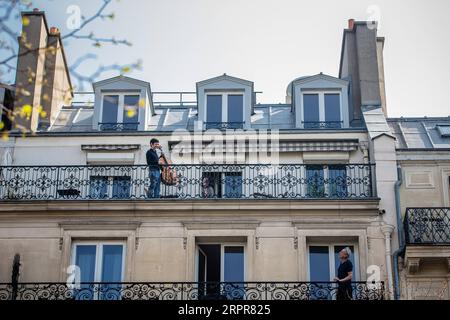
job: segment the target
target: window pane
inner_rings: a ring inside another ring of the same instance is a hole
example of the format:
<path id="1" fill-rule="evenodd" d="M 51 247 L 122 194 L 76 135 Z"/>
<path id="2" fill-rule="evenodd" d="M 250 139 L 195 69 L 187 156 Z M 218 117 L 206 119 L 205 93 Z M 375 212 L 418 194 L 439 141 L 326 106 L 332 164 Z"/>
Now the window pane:
<path id="1" fill-rule="evenodd" d="M 76 256 L 75 263 L 80 269 L 80 282 L 95 282 L 95 272 L 96 250 L 96 245 L 76 245 Z"/>
<path id="2" fill-rule="evenodd" d="M 103 245 L 103 254 L 102 277 L 102 282 L 122 282 L 122 265 L 123 245 Z"/>
<path id="3" fill-rule="evenodd" d="M 123 130 L 137 130 L 138 126 L 139 104 L 140 96 L 138 95 L 126 95 L 124 98 L 123 122 L 124 126 Z"/>
<path id="4" fill-rule="evenodd" d="M 224 282 L 244 282 L 244 248 L 241 246 L 226 246 L 224 249 L 225 253 L 224 254 Z"/>
<path id="5" fill-rule="evenodd" d="M 114 177 L 113 180 L 113 190 L 112 194 L 113 198 L 118 199 L 125 199 L 130 198 L 131 180 L 132 179 L 128 176 L 125 176 L 121 177 Z"/>
<path id="6" fill-rule="evenodd" d="M 329 193 L 330 197 L 341 198 L 347 198 L 347 178 L 346 167 L 343 165 L 329 165 L 329 175 L 328 179 Z"/>
<path id="7" fill-rule="evenodd" d="M 340 95 L 338 94 L 325 94 L 325 120 L 328 124 L 327 123 L 327 128 L 339 128 L 341 127 L 340 104 Z"/>
<path id="8" fill-rule="evenodd" d="M 104 95 L 103 100 L 102 122 L 103 123 L 108 123 L 113 124 L 117 123 L 118 113 L 118 106 L 119 96 L 117 95 Z"/>
<path id="9" fill-rule="evenodd" d="M 316 198 L 325 197 L 324 176 L 324 171 L 322 166 L 315 165 L 306 166 L 307 193 L 307 197 Z"/>
<path id="10" fill-rule="evenodd" d="M 229 128 L 234 129 L 242 128 L 243 118 L 243 95 L 228 95 L 228 122 Z"/>
<path id="11" fill-rule="evenodd" d="M 108 196 L 108 177 L 98 176 L 91 176 L 90 179 L 90 198 L 93 199 L 100 199 L 107 198 Z"/>
<path id="12" fill-rule="evenodd" d="M 242 194 L 242 174 L 240 173 L 236 173 L 232 172 L 234 173 L 225 173 L 225 197 L 228 198 L 241 198 Z"/>
<path id="13" fill-rule="evenodd" d="M 244 281 L 244 248 L 241 246 L 226 246 L 224 249 L 224 282 L 233 282 L 224 285 L 222 289 L 223 289 L 223 295 L 225 295 L 228 300 L 239 300 L 243 298 L 245 294 L 245 290 L 242 283 L 235 283 Z"/>
<path id="14" fill-rule="evenodd" d="M 304 127 L 307 128 L 317 128 L 320 119 L 319 116 L 319 98 L 318 94 L 304 94 L 303 96 L 304 118 Z"/>
<path id="15" fill-rule="evenodd" d="M 330 272 L 329 251 L 328 246 L 309 246 L 309 261 L 310 277 L 310 281 L 330 281 Z"/>
<path id="16" fill-rule="evenodd" d="M 218 123 L 222 122 L 222 95 L 207 95 L 207 111 L 206 109 L 207 117 L 207 122 L 210 123 Z"/>
<path id="17" fill-rule="evenodd" d="M 122 267 L 123 245 L 103 245 L 102 270 L 102 282 L 107 284 L 102 284 L 99 298 L 103 300 L 119 300 L 121 297 L 121 286 L 120 282 L 122 281 Z"/>

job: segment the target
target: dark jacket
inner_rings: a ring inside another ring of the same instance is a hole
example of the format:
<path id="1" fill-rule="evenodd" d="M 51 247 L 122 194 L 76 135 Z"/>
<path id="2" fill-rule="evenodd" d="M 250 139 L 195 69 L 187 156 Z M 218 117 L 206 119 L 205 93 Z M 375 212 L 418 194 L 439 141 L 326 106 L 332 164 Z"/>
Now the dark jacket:
<path id="1" fill-rule="evenodd" d="M 146 158 L 147 164 L 149 167 L 149 169 L 160 169 L 159 162 L 159 157 L 156 151 L 152 149 L 149 149 L 146 154 Z"/>

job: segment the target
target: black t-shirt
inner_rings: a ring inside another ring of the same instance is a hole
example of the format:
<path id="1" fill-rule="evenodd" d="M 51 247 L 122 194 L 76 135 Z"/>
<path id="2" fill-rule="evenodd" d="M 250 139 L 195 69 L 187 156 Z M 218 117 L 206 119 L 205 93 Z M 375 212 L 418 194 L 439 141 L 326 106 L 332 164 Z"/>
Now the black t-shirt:
<path id="1" fill-rule="evenodd" d="M 353 270 L 353 266 L 351 261 L 350 260 L 344 261 L 346 262 L 341 263 L 338 269 L 338 275 L 337 275 L 339 279 L 343 279 L 347 277 L 349 272 L 352 272 Z"/>

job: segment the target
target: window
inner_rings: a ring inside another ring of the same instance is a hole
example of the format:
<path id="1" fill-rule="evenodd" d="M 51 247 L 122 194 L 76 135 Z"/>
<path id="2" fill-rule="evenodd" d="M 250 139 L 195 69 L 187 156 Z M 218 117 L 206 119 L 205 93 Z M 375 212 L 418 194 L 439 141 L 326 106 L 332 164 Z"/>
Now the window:
<path id="1" fill-rule="evenodd" d="M 303 124 L 304 128 L 310 128 L 314 129 L 323 128 L 342 128 L 341 107 L 341 98 L 340 93 L 331 93 L 322 92 L 318 93 L 303 93 Z"/>
<path id="2" fill-rule="evenodd" d="M 129 176 L 90 176 L 90 198 L 93 199 L 126 199 L 130 198 L 131 180 Z"/>
<path id="3" fill-rule="evenodd" d="M 242 198 L 242 172 L 203 172 L 202 177 L 202 198 Z"/>
<path id="4" fill-rule="evenodd" d="M 243 94 L 229 93 L 208 93 L 206 96 L 206 129 L 236 129 L 243 128 L 244 118 L 244 111 L 243 107 L 244 103 L 244 98 Z"/>
<path id="5" fill-rule="evenodd" d="M 330 300 L 336 297 L 335 296 L 332 290 L 328 290 L 330 284 L 320 283 L 321 282 L 331 282 L 337 276 L 340 263 L 339 257 L 339 253 L 344 247 L 349 247 L 352 253 L 349 259 L 353 265 L 353 276 L 352 281 L 357 281 L 359 269 L 357 249 L 355 250 L 356 246 L 351 244 L 316 244 L 308 246 L 308 261 L 309 281 L 313 282 L 311 290 L 311 299 L 316 300 Z M 326 289 L 327 290 L 321 290 L 321 288 Z"/>
<path id="6" fill-rule="evenodd" d="M 115 95 L 104 94 L 102 102 L 101 121 L 99 124 L 100 130 L 111 131 L 118 131 L 137 130 L 139 123 L 139 108 L 140 94 L 113 94 Z"/>
<path id="7" fill-rule="evenodd" d="M 199 284 L 199 299 L 227 299 L 229 300 L 242 299 L 245 293 L 242 282 L 245 281 L 245 249 L 243 245 L 237 244 L 199 244 L 197 247 L 197 277 Z M 226 284 L 220 284 L 220 282 L 226 282 Z"/>
<path id="8" fill-rule="evenodd" d="M 80 286 L 74 293 L 76 299 L 85 299 L 116 300 L 121 298 L 120 287 L 123 280 L 124 266 L 124 244 L 119 242 L 105 242 L 101 243 L 91 242 L 78 242 L 73 245 L 72 264 L 79 267 L 80 275 Z M 100 282 L 103 284 L 93 285 L 88 283 Z"/>
<path id="9" fill-rule="evenodd" d="M 327 166 L 317 165 L 306 165 L 306 178 L 307 186 L 306 195 L 310 198 L 322 198 L 326 197 L 335 198 L 345 198 L 348 196 L 347 189 L 347 174 L 345 165 L 331 165 Z"/>

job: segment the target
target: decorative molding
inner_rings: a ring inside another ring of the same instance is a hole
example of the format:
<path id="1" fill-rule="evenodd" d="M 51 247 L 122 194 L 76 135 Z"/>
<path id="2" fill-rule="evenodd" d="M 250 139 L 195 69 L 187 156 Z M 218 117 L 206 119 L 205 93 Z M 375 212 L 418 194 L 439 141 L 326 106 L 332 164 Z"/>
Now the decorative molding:
<path id="1" fill-rule="evenodd" d="M 298 250 L 298 240 L 299 240 L 297 236 L 295 236 L 294 239 L 294 249 L 297 250 Z"/>
<path id="2" fill-rule="evenodd" d="M 137 230 L 140 226 L 142 222 L 122 221 L 90 221 L 81 220 L 77 221 L 70 221 L 59 223 L 60 227 L 65 230 Z"/>
<path id="3" fill-rule="evenodd" d="M 64 242 L 63 237 L 60 237 L 59 240 L 59 250 L 62 251 L 63 245 L 63 240 Z"/>
<path id="4" fill-rule="evenodd" d="M 255 246 L 256 250 L 259 250 L 260 241 L 259 237 L 255 237 Z"/>
<path id="5" fill-rule="evenodd" d="M 139 244 L 139 237 L 136 237 L 135 240 L 135 250 L 138 250 Z"/>
<path id="6" fill-rule="evenodd" d="M 183 249 L 186 250 L 187 248 L 187 237 L 183 237 Z"/>

